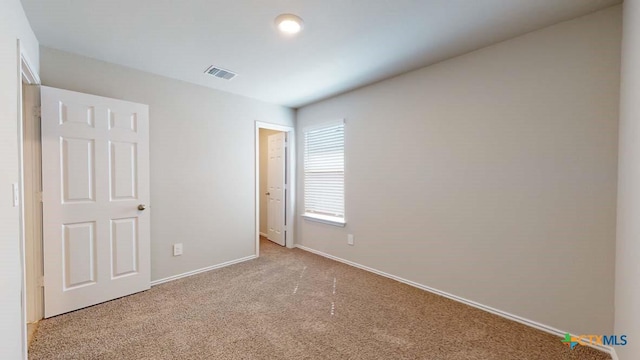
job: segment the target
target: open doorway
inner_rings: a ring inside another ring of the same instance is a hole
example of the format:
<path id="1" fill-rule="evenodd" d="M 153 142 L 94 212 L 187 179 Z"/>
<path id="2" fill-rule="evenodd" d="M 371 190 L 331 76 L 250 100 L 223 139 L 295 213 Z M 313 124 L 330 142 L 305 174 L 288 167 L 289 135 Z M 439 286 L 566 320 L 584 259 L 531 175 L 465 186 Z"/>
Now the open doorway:
<path id="1" fill-rule="evenodd" d="M 255 134 L 256 158 L 256 255 L 259 256 L 260 236 L 282 246 L 292 248 L 294 244 L 293 239 L 293 216 L 295 200 L 294 160 L 294 131 L 292 127 L 266 123 L 256 122 Z"/>
<path id="2" fill-rule="evenodd" d="M 284 232 L 286 210 L 283 203 L 286 199 L 286 171 L 285 152 L 287 140 L 285 132 L 261 128 L 259 131 L 259 138 L 260 154 L 259 158 L 260 200 L 260 236 L 279 245 L 284 246 L 286 242 L 286 232 Z"/>

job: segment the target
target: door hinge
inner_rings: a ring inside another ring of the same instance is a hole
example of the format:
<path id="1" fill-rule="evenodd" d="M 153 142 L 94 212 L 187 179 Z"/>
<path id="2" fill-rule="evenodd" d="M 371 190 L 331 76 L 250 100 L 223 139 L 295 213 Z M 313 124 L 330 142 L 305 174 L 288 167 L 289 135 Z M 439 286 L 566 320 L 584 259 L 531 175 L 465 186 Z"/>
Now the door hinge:
<path id="1" fill-rule="evenodd" d="M 34 106 L 34 116 L 36 116 L 40 118 L 41 118 L 41 106 Z"/>
<path id="2" fill-rule="evenodd" d="M 44 276 L 43 276 L 38 279 L 38 286 L 40 287 L 44 287 L 45 285 L 45 280 Z"/>
<path id="3" fill-rule="evenodd" d="M 41 202 L 39 203 L 43 203 L 43 193 L 41 192 L 36 192 L 35 197 L 36 195 L 36 201 Z"/>

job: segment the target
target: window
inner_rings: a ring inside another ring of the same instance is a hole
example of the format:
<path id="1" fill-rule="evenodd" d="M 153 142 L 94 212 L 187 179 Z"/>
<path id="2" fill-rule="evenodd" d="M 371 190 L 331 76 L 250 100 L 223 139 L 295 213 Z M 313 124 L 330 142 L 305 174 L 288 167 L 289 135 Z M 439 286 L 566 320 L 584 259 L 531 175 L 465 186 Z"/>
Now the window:
<path id="1" fill-rule="evenodd" d="M 304 218 L 319 221 L 335 225 L 344 226 L 345 222 L 344 197 L 344 121 L 314 128 L 304 131 Z"/>

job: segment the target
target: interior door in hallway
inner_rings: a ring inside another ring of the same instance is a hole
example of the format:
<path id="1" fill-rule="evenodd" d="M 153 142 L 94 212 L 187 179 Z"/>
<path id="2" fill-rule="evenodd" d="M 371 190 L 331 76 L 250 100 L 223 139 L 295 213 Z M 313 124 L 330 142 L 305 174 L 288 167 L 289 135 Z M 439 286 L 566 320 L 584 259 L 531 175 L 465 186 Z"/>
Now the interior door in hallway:
<path id="1" fill-rule="evenodd" d="M 276 134 L 268 136 L 268 179 L 267 183 L 268 193 L 268 206 L 267 217 L 268 229 L 267 238 L 272 241 L 280 245 L 285 246 L 285 206 L 286 186 L 285 182 L 286 168 L 285 150 L 286 142 L 286 133 L 281 132 Z"/>
<path id="2" fill-rule="evenodd" d="M 47 87 L 41 87 L 42 116 L 43 224 L 45 290 L 45 317 L 50 317 L 148 289 L 150 285 L 150 234 L 149 193 L 148 106 L 129 102 Z"/>

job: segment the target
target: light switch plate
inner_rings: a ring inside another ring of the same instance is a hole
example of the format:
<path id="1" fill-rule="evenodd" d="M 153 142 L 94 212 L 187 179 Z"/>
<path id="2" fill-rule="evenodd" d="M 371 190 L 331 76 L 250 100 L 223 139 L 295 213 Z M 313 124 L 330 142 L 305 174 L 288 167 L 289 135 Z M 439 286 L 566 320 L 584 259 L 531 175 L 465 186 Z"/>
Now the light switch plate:
<path id="1" fill-rule="evenodd" d="M 13 194 L 13 207 L 18 207 L 20 202 L 19 199 L 19 188 L 17 183 L 13 183 L 15 184 L 12 184 Z"/>

